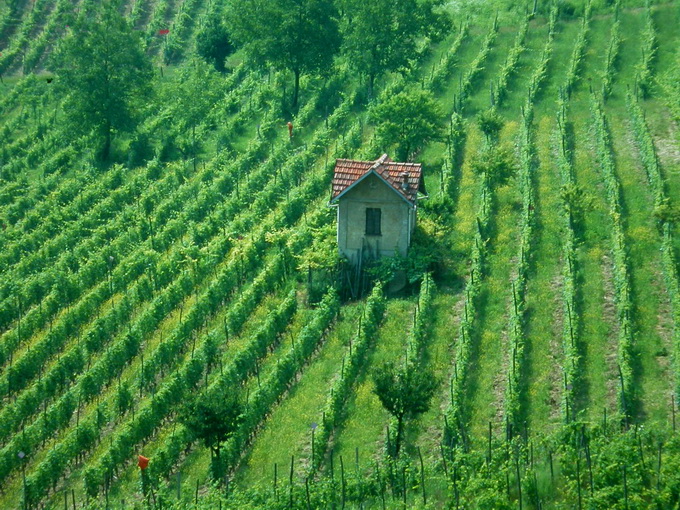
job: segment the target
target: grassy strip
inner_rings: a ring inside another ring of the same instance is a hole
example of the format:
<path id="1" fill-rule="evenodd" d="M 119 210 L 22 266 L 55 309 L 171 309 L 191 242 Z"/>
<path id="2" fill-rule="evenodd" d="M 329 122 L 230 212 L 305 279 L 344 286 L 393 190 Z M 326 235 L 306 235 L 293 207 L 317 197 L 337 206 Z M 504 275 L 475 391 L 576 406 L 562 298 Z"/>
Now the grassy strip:
<path id="1" fill-rule="evenodd" d="M 632 304 L 628 261 L 621 208 L 621 195 L 620 184 L 616 176 L 609 135 L 605 117 L 601 104 L 592 98 L 592 111 L 596 141 L 596 147 L 605 184 L 609 214 L 612 224 L 611 246 L 614 266 L 614 280 L 618 321 L 620 325 L 618 343 L 618 364 L 621 387 L 620 400 L 620 408 L 624 416 L 630 417 L 633 411 L 635 392 L 632 363 L 634 343 L 632 319 L 631 318 Z"/>
<path id="2" fill-rule="evenodd" d="M 627 104 L 639 153 L 646 172 L 654 200 L 654 212 L 662 233 L 661 251 L 664 270 L 664 279 L 671 303 L 673 323 L 673 362 L 676 382 L 675 392 L 676 398 L 680 397 L 680 286 L 676 259 L 674 249 L 672 223 L 666 214 L 671 211 L 665 183 L 659 164 L 655 146 L 642 110 L 638 101 L 628 94 Z"/>
<path id="3" fill-rule="evenodd" d="M 506 387 L 505 402 L 506 420 L 515 430 L 519 430 L 524 414 L 522 408 L 522 390 L 526 385 L 523 380 L 524 368 L 526 362 L 525 355 L 526 338 L 525 329 L 526 286 L 532 247 L 534 224 L 535 194 L 533 185 L 534 161 L 534 150 L 531 132 L 531 125 L 533 118 L 533 103 L 528 102 L 525 107 L 523 120 L 517 142 L 520 162 L 518 178 L 522 199 L 522 210 L 519 227 L 520 233 L 519 247 L 515 269 L 516 275 L 511 283 L 511 288 L 513 305 L 510 310 L 508 329 L 509 341 L 508 346 L 512 369 L 508 374 L 508 383 Z"/>

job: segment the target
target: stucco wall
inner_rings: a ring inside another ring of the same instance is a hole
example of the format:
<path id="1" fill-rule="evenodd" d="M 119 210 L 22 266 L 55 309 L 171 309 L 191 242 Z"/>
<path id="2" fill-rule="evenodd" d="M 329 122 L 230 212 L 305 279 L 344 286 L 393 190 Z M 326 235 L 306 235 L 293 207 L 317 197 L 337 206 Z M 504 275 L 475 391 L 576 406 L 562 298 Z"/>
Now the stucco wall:
<path id="1" fill-rule="evenodd" d="M 374 175 L 370 175 L 339 199 L 337 216 L 338 228 L 338 245 L 341 252 L 352 262 L 356 262 L 363 246 L 365 251 L 368 246 L 374 255 L 391 256 L 397 252 L 405 256 L 410 242 L 410 235 L 415 224 L 415 211 L 411 209 L 408 203 L 378 177 Z M 381 208 L 381 236 L 369 236 L 365 234 L 366 208 Z"/>

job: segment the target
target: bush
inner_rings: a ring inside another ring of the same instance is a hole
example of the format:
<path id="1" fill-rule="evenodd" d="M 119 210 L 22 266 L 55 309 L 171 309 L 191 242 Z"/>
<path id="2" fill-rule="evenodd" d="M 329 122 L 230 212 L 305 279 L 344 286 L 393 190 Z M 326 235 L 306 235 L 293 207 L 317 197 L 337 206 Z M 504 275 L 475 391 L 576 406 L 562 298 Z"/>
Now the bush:
<path id="1" fill-rule="evenodd" d="M 196 49 L 198 54 L 208 63 L 214 66 L 215 69 L 220 72 L 226 72 L 226 67 L 225 60 L 234 50 L 225 26 L 218 20 L 214 18 L 209 18 L 205 25 L 197 35 L 196 40 Z"/>

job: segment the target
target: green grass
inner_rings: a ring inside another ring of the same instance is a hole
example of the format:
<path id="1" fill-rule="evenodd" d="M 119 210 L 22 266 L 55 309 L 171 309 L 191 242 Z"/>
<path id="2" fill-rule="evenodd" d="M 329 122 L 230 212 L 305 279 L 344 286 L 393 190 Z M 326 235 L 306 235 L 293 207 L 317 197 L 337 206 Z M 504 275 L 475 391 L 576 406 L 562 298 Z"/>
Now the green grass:
<path id="1" fill-rule="evenodd" d="M 311 424 L 321 422 L 320 410 L 326 401 L 329 383 L 336 375 L 346 353 L 348 345 L 358 326 L 358 318 L 361 312 L 361 303 L 354 303 L 343 308 L 342 318 L 338 320 L 321 349 L 282 403 L 274 409 L 259 433 L 248 454 L 241 464 L 235 479 L 249 485 L 264 484 L 271 480 L 273 475 L 273 464 L 277 463 L 282 472 L 288 472 L 291 455 L 295 458 L 296 473 L 303 478 L 306 471 L 311 453 Z"/>
<path id="2" fill-rule="evenodd" d="M 493 234 L 487 245 L 488 252 L 485 265 L 485 278 L 482 284 L 478 322 L 473 340 L 476 344 L 471 360 L 472 377 L 468 378 L 469 384 L 468 394 L 470 414 L 470 433 L 475 438 L 483 438 L 488 427 L 489 420 L 497 425 L 503 416 L 503 401 L 505 392 L 508 365 L 507 354 L 507 338 L 508 308 L 511 302 L 511 274 L 516 255 L 516 247 L 519 240 L 519 189 L 513 184 L 495 189 L 495 203 L 492 215 Z M 518 126 L 514 121 L 506 124 L 502 138 L 512 140 Z"/>
<path id="3" fill-rule="evenodd" d="M 547 429 L 560 419 L 560 404 L 562 372 L 559 367 L 563 364 L 562 333 L 562 307 L 561 302 L 562 280 L 562 266 L 561 221 L 560 180 L 557 169 L 553 163 L 552 133 L 555 127 L 555 119 L 550 116 L 543 116 L 535 120 L 534 141 L 538 163 L 536 167 L 534 182 L 537 200 L 535 219 L 535 246 L 526 294 L 527 320 L 526 324 L 527 352 L 527 375 L 528 381 L 525 404 L 530 429 L 536 431 Z"/>
<path id="4" fill-rule="evenodd" d="M 342 456 L 346 463 L 354 459 L 358 451 L 361 466 L 368 466 L 368 460 L 382 452 L 385 435 L 385 428 L 389 422 L 389 415 L 373 392 L 373 385 L 368 368 L 357 381 L 355 393 L 346 405 L 346 417 L 343 428 L 338 432 L 331 447 L 335 458 Z M 384 321 L 378 333 L 373 351 L 369 356 L 369 367 L 388 361 L 397 361 L 402 358 L 406 351 L 407 334 L 413 319 L 414 307 L 414 299 L 395 299 L 388 300 Z"/>
<path id="5" fill-rule="evenodd" d="M 622 44 L 611 96 L 605 106 L 622 198 L 634 314 L 639 423 L 662 428 L 668 424 L 670 391 L 677 382 L 670 364 L 672 319 L 660 259 L 660 237 L 652 215 L 653 203 L 631 133 L 624 95 L 634 87 L 644 9 L 620 11 Z M 592 20 L 580 79 L 568 104 L 568 119 L 573 123 L 575 180 L 585 193 L 587 206 L 577 232 L 576 256 L 578 333 L 582 350 L 582 388 L 578 388 L 577 408 L 583 418 L 599 423 L 604 408 L 613 413 L 618 409 L 617 321 L 611 253 L 611 225 L 602 177 L 591 131 L 591 89 L 598 94 L 613 19 L 610 14 L 596 14 Z M 543 436 L 555 430 L 561 421 L 562 355 L 562 218 L 559 175 L 553 146 L 556 127 L 557 99 L 564 82 L 580 20 L 559 20 L 547 78 L 536 102 L 532 136 L 536 149 L 535 187 L 536 201 L 534 238 L 526 294 L 526 385 L 522 400 L 531 436 Z M 485 142 L 477 124 L 477 113 L 490 107 L 489 89 L 516 38 L 517 19 L 501 16 L 500 30 L 464 110 L 467 134 L 461 168 L 454 169 L 459 187 L 445 236 L 452 249 L 433 304 L 431 336 L 426 349 L 426 359 L 441 384 L 428 412 L 407 425 L 405 452 L 417 462 L 419 446 L 433 475 L 435 506 L 448 496 L 436 468 L 456 344 L 462 303 L 461 283 L 469 274 L 469 257 L 479 202 L 479 181 L 470 164 Z M 489 421 L 500 436 L 508 368 L 507 330 L 513 272 L 516 265 L 520 203 L 518 184 L 516 180 L 497 190 L 475 331 L 467 403 L 473 450 L 486 435 Z M 321 347 L 265 421 L 247 450 L 233 478 L 239 487 L 269 486 L 275 462 L 282 484 L 294 456 L 296 479 L 302 480 L 310 453 L 311 423 L 318 422 L 333 379 L 340 371 L 348 340 L 355 334 L 362 303 L 348 303 Z M 358 452 L 359 470 L 369 471 L 384 454 L 385 429 L 391 419 L 374 394 L 370 374 L 377 363 L 402 359 L 415 307 L 415 297 L 389 297 L 385 319 L 367 358 L 330 445 L 337 466 L 340 455 L 351 472 Z M 680 208 L 680 127 L 672 121 L 658 89 L 642 103 L 656 145 L 671 201 Z M 507 120 L 501 139 L 513 145 L 530 78 L 541 56 L 547 35 L 547 20 L 540 18 L 531 21 L 524 50 L 499 113 Z M 451 113 L 459 81 L 478 52 L 490 24 L 490 19 L 474 19 L 446 88 L 436 95 L 446 115 Z M 660 43 L 654 68 L 661 72 L 674 62 L 679 38 L 680 8 L 666 3 L 653 8 Z M 186 495 L 207 481 L 210 460 L 208 450 L 195 443 L 178 463 Z M 115 421 L 102 431 L 102 442 L 68 473 L 67 481 L 57 489 L 74 489 L 78 498 L 83 498 L 81 474 L 83 466 L 92 463 L 105 451 L 121 422 Z M 447 155 L 444 142 L 436 141 L 424 149 L 418 160 L 425 162 L 426 184 L 431 197 L 439 193 L 439 166 Z M 259 365 L 262 379 L 269 375 L 311 312 L 301 309 L 278 345 Z M 115 507 L 124 500 L 140 502 L 137 468 L 131 464 L 123 469 L 110 494 Z M 261 303 L 242 334 L 221 347 L 225 363 L 281 297 L 278 292 Z M 237 153 L 245 149 L 262 121 L 262 112 L 254 112 L 229 142 Z M 438 62 L 456 36 L 457 29 L 434 47 L 415 75 L 421 79 Z M 21 499 L 21 473 L 14 473 L 0 496 L 0 506 L 11 508 Z M 152 351 L 179 321 L 179 310 L 174 310 L 146 342 L 144 352 Z M 301 149 L 324 119 L 319 111 L 307 125 L 295 125 L 294 149 Z M 171 418 L 142 448 L 151 458 L 175 427 Z M 219 145 L 218 128 L 213 137 L 207 130 L 200 160 L 211 158 Z M 29 472 L 72 427 L 57 434 L 29 461 Z M 137 358 L 122 372 L 121 381 L 136 381 L 141 363 Z M 9 137 L 22 136 L 36 121 L 29 115 Z M 22 78 L 8 75 L 0 86 L 0 93 L 8 93 Z M 239 390 L 248 395 L 257 388 L 257 377 L 250 377 Z M 17 351 L 18 356 L 46 333 L 40 330 Z M 20 115 L 21 104 L 2 117 L 5 124 Z M 286 120 L 281 118 L 277 140 L 287 140 Z M 115 384 L 98 397 L 113 404 Z M 81 409 L 81 419 L 94 411 L 95 402 Z M 207 327 L 219 327 L 223 311 L 210 321 Z M 49 503 L 61 506 L 60 492 Z M 175 70 L 168 67 L 164 80 L 169 81 Z M 362 114 L 363 105 L 357 105 L 351 115 Z M 368 139 L 374 127 L 368 125 L 363 138 Z M 680 252 L 680 236 L 675 236 L 676 249 Z M 138 401 L 151 398 L 145 393 Z"/>

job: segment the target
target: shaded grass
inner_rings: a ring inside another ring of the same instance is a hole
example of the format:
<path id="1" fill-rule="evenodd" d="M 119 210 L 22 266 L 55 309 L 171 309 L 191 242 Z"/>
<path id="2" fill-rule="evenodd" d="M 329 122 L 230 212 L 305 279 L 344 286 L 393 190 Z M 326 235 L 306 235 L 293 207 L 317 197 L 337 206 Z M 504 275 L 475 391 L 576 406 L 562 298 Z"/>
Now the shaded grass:
<path id="1" fill-rule="evenodd" d="M 373 384 L 370 377 L 371 367 L 387 361 L 397 362 L 405 354 L 407 337 L 415 307 L 414 299 L 395 298 L 387 301 L 385 319 L 379 331 L 374 349 L 367 361 L 368 369 L 359 377 L 354 394 L 346 405 L 346 417 L 343 428 L 337 432 L 334 443 L 331 447 L 336 458 L 343 457 L 347 463 L 353 459 L 358 451 L 360 459 L 366 464 L 368 459 L 381 454 L 386 426 L 389 422 L 389 415 L 373 392 Z"/>
<path id="2" fill-rule="evenodd" d="M 350 339 L 355 334 L 361 309 L 363 303 L 354 303 L 343 307 L 342 317 L 336 324 L 310 366 L 305 369 L 298 382 L 279 406 L 275 408 L 260 431 L 247 456 L 242 463 L 237 474 L 237 480 L 249 485 L 253 485 L 271 480 L 274 462 L 282 469 L 290 464 L 290 457 L 294 456 L 298 473 L 305 472 L 311 452 L 311 423 L 321 423 L 320 410 L 325 403 L 330 386 L 330 382 L 338 371 Z"/>
<path id="3" fill-rule="evenodd" d="M 472 369 L 467 395 L 469 408 L 469 425 L 470 435 L 474 438 L 484 438 L 490 421 L 497 422 L 502 405 L 506 382 L 506 361 L 507 345 L 506 330 L 508 318 L 507 314 L 511 292 L 511 271 L 514 263 L 519 235 L 520 196 L 517 182 L 514 178 L 508 185 L 497 188 L 494 192 L 494 204 L 491 218 L 490 239 L 487 245 L 488 253 L 485 264 L 485 276 L 481 289 L 479 300 L 479 314 L 470 365 Z M 517 122 L 511 121 L 506 124 L 501 134 L 501 140 L 508 142 L 514 139 L 518 126 Z"/>
<path id="4" fill-rule="evenodd" d="M 536 202 L 533 267 L 529 275 L 526 296 L 526 336 L 528 349 L 527 366 L 529 379 L 525 399 L 529 428 L 536 433 L 547 431 L 560 419 L 560 382 L 563 374 L 560 368 L 564 362 L 561 342 L 562 310 L 562 266 L 561 219 L 560 180 L 554 160 L 551 136 L 555 128 L 555 120 L 549 116 L 544 116 L 536 120 L 534 141 L 539 162 L 535 172 Z"/>

